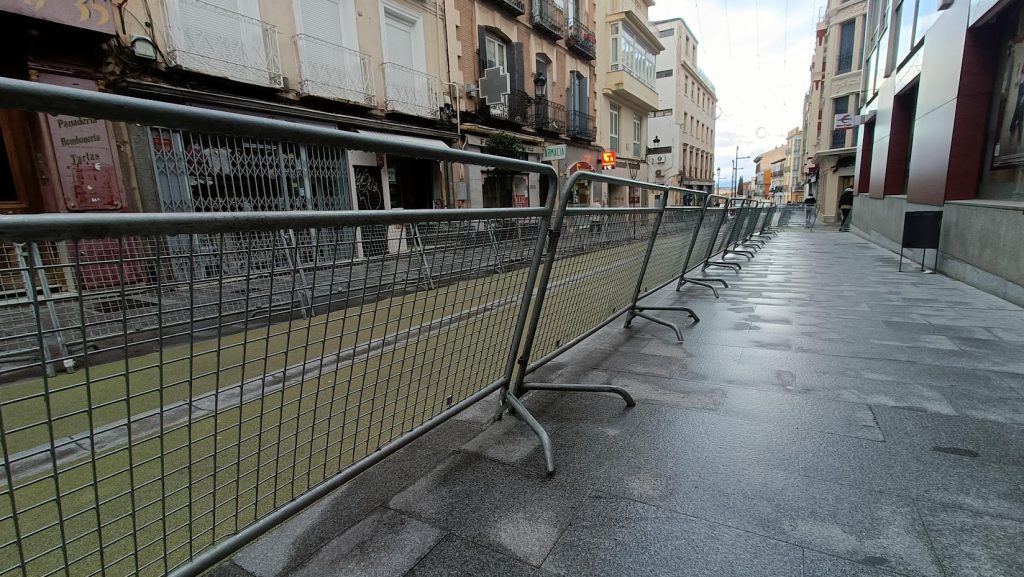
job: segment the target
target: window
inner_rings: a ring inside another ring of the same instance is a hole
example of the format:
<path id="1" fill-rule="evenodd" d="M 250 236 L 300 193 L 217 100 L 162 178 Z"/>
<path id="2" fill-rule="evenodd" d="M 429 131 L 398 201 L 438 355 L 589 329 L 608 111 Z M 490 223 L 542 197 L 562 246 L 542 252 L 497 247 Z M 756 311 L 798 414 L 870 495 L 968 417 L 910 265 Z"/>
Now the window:
<path id="1" fill-rule="evenodd" d="M 659 38 L 664 38 L 673 36 L 674 32 L 672 28 L 668 29 L 660 30 L 658 34 Z"/>
<path id="2" fill-rule="evenodd" d="M 844 96 L 833 99 L 833 109 L 835 115 L 844 114 L 849 112 L 849 96 Z M 842 148 L 846 147 L 846 142 L 847 130 L 833 130 L 831 148 Z"/>
<path id="3" fill-rule="evenodd" d="M 485 60 L 487 68 L 492 68 L 498 66 L 504 68 L 507 72 L 506 44 L 492 35 L 485 36 Z"/>
<path id="4" fill-rule="evenodd" d="M 673 69 L 668 69 L 670 70 L 658 71 L 655 77 L 659 78 L 663 78 L 672 77 L 673 75 Z"/>
<path id="5" fill-rule="evenodd" d="M 840 25 L 840 38 L 836 74 L 841 74 L 850 72 L 853 67 L 853 61 L 855 38 L 856 24 L 856 20 L 850 20 Z"/>
<path id="6" fill-rule="evenodd" d="M 640 157 L 641 153 L 642 129 L 642 119 L 640 113 L 633 113 L 633 157 Z"/>
<path id="7" fill-rule="evenodd" d="M 914 42 L 915 46 L 924 36 L 938 17 L 940 12 L 939 7 L 940 1 L 922 0 L 918 2 L 917 11 L 917 17 L 916 30 L 914 36 Z"/>
<path id="8" fill-rule="evenodd" d="M 609 114 L 609 149 L 618 152 L 619 146 L 619 118 L 621 109 L 619 105 L 613 103 L 610 105 Z"/>
<path id="9" fill-rule="evenodd" d="M 684 116 L 683 129 L 684 133 L 688 133 L 689 131 L 689 117 L 690 119 L 689 114 L 684 112 Z"/>
<path id="10" fill-rule="evenodd" d="M 912 44 L 914 20 L 914 0 L 905 0 L 895 8 L 894 15 L 896 25 L 893 30 L 895 51 L 894 58 L 894 66 L 898 66 L 909 54 Z"/>
<path id="11" fill-rule="evenodd" d="M 655 56 L 651 50 L 646 47 L 628 27 L 614 22 L 611 26 L 611 70 L 623 70 L 636 78 L 650 88 L 654 89 L 655 71 Z"/>

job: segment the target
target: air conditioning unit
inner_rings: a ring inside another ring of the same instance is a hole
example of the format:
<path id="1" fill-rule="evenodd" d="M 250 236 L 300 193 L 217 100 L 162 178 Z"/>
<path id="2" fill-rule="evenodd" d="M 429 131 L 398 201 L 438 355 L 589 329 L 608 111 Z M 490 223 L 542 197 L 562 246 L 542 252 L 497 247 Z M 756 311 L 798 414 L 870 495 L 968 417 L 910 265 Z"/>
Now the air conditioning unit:
<path id="1" fill-rule="evenodd" d="M 658 177 L 662 177 L 663 173 L 664 172 L 660 169 L 659 169 L 655 171 L 655 176 Z"/>
<path id="2" fill-rule="evenodd" d="M 662 155 L 654 155 L 653 158 L 653 163 L 658 164 L 662 164 L 666 162 L 666 155 L 660 154 Z"/>

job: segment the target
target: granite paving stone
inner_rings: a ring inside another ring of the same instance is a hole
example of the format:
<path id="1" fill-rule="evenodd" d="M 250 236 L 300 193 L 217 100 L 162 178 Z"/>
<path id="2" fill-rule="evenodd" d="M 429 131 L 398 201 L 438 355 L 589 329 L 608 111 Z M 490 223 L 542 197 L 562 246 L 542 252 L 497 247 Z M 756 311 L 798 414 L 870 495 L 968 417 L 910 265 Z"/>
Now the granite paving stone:
<path id="1" fill-rule="evenodd" d="M 778 577 L 798 575 L 801 569 L 801 550 L 795 546 L 625 499 L 595 493 L 586 499 L 579 514 L 561 537 L 557 545 L 544 561 L 543 568 L 556 575 L 587 577 L 669 576 Z"/>

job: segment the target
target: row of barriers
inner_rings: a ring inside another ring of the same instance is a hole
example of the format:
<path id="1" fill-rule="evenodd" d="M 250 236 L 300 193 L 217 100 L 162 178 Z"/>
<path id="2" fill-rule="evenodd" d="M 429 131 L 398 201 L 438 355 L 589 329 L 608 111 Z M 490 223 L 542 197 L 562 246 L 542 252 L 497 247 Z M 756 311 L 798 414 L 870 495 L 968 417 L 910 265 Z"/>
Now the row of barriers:
<path id="1" fill-rule="evenodd" d="M 682 342 L 681 329 L 657 313 L 676 310 L 699 320 L 691 308 L 644 305 L 650 294 L 672 284 L 727 285 L 726 280 L 694 275 L 700 270 L 741 267 L 733 256 L 749 258 L 773 232 L 774 206 L 690 191 L 703 201 L 697 206 L 666 206 L 671 187 L 577 171 L 556 191 L 557 174 L 547 165 L 282 121 L 0 78 L 0 106 L 178 129 L 199 129 L 232 138 L 261 137 L 344 150 L 359 150 L 546 175 L 552 184 L 544 207 L 472 210 L 328 211 L 20 215 L 0 217 L 0 243 L 6 255 L 0 277 L 6 284 L 0 308 L 0 575 L 198 575 L 262 534 L 461 411 L 498 392 L 503 407 L 525 419 L 542 440 L 549 473 L 555 465 L 551 440 L 520 399 L 532 389 L 614 392 L 633 404 L 627 392 L 616 388 L 529 382 L 530 373 L 616 319 L 642 319 L 668 326 Z M 642 208 L 569 208 L 570 191 L 579 182 L 618 184 L 654 191 L 657 206 Z"/>

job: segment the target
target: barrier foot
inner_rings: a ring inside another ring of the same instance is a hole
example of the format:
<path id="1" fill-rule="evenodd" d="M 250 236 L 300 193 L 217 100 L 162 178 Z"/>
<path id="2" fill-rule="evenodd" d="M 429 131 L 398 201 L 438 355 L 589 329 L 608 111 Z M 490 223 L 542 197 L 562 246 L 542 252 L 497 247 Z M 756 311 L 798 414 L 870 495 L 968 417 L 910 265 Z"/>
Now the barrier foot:
<path id="1" fill-rule="evenodd" d="M 712 290 L 712 291 L 716 299 L 720 297 L 717 287 L 708 283 L 717 282 L 722 284 L 724 288 L 730 287 L 724 279 L 716 278 L 704 278 L 699 280 L 690 278 L 683 276 L 680 280 L 676 287 L 676 291 L 680 290 L 683 285 L 687 283 L 695 284 Z"/>
<path id="2" fill-rule="evenodd" d="M 727 255 L 731 254 L 735 254 L 746 257 L 748 260 L 752 260 L 753 256 L 754 256 L 753 252 L 749 251 L 732 250 L 728 250 L 725 254 Z"/>
<path id="3" fill-rule="evenodd" d="M 733 262 L 713 261 L 705 264 L 704 269 L 705 270 L 710 267 L 728 268 L 734 271 L 742 270 L 742 266 L 738 263 Z"/>
<path id="4" fill-rule="evenodd" d="M 647 320 L 667 327 L 673 330 L 679 342 L 685 341 L 681 332 L 676 324 L 644 313 L 643 311 L 652 310 L 673 311 L 686 312 L 696 322 L 701 321 L 694 311 L 685 307 L 638 307 L 628 313 L 624 325 L 625 329 L 630 326 L 633 318 L 639 317 Z"/>
<path id="5" fill-rule="evenodd" d="M 504 396 L 507 403 L 530 427 L 540 440 L 543 450 L 546 470 L 549 475 L 555 474 L 555 466 L 553 446 L 549 436 L 543 427 L 536 419 L 526 408 L 516 396 L 509 392 Z M 530 386 L 526 386 L 525 389 L 534 389 L 539 387 Z"/>
<path id="6" fill-rule="evenodd" d="M 636 405 L 635 401 L 629 393 L 624 389 L 609 385 L 562 384 L 558 383 L 528 383 L 523 385 L 525 390 L 543 390 L 573 392 L 586 392 L 609 393 L 615 394 L 621 397 L 625 402 L 627 407 L 633 407 Z"/>

